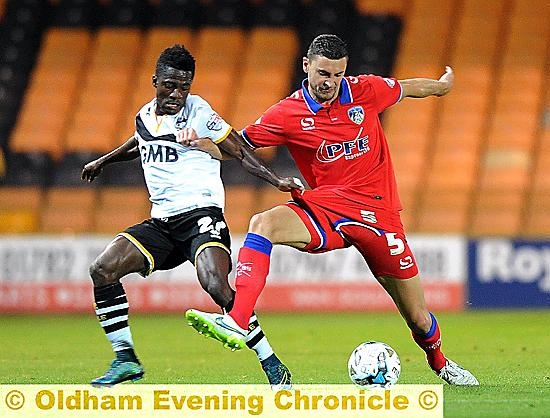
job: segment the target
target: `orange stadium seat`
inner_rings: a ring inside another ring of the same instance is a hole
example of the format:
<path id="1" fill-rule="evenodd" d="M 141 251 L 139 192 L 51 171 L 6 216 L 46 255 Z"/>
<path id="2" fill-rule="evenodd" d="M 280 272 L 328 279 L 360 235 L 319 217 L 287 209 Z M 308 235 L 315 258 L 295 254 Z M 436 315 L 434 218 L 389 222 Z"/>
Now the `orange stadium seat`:
<path id="1" fill-rule="evenodd" d="M 228 123 L 232 123 L 228 116 L 235 88 L 234 82 L 239 79 L 238 73 L 242 62 L 241 58 L 245 47 L 245 34 L 242 29 L 232 28 L 204 27 L 197 33 L 192 51 L 197 61 L 196 73 L 192 88 L 192 92 L 207 100 L 210 104 Z"/>
<path id="2" fill-rule="evenodd" d="M 96 190 L 89 188 L 69 188 L 55 187 L 47 190 L 43 208 L 41 212 L 40 227 L 41 232 L 46 233 L 85 233 L 93 230 L 93 210 L 97 202 Z"/>
<path id="3" fill-rule="evenodd" d="M 231 233 L 245 234 L 248 229 L 249 222 L 254 212 L 258 202 L 259 196 L 257 189 L 252 186 L 244 185 L 234 185 L 230 186 L 226 186 L 225 217 L 230 229 Z"/>
<path id="4" fill-rule="evenodd" d="M 286 28 L 255 28 L 251 30 L 246 49 L 246 55 L 243 59 L 244 65 L 240 70 L 242 76 L 238 78 L 239 84 L 231 89 L 235 94 L 233 104 L 226 119 L 238 130 L 255 121 L 269 107 L 288 95 L 293 89 L 290 83 L 293 73 L 294 64 L 298 48 L 298 39 L 293 30 Z M 263 68 L 263 72 L 258 72 L 258 68 Z M 267 55 L 265 51 L 271 51 Z"/>
<path id="5" fill-rule="evenodd" d="M 405 16 L 408 4 L 408 2 L 404 0 L 387 0 L 382 2 L 378 0 L 354 0 L 356 10 L 361 14 L 390 14 L 400 16 Z"/>
<path id="6" fill-rule="evenodd" d="M 518 235 L 521 231 L 521 215 L 524 201 L 521 195 L 514 193 L 506 193 L 506 190 L 498 190 L 494 191 L 484 191 L 476 195 L 476 199 L 473 206 L 473 216 L 469 223 L 468 233 L 472 236 L 511 236 Z"/>
<path id="7" fill-rule="evenodd" d="M 65 152 L 80 152 L 91 151 L 100 153 L 109 151 L 121 142 L 118 133 L 120 129 L 120 122 L 128 110 L 125 105 L 132 88 L 136 64 L 139 55 L 141 42 L 141 33 L 138 29 L 124 28 L 100 28 L 93 42 L 93 49 L 89 61 L 89 66 L 83 88 L 80 91 L 80 97 L 65 140 Z"/>
<path id="8" fill-rule="evenodd" d="M 41 208 L 43 193 L 42 188 L 31 186 L 22 186 L 18 187 L 2 186 L 0 189 L 0 233 L 32 233 L 38 231 L 39 221 L 39 213 Z"/>
<path id="9" fill-rule="evenodd" d="M 98 203 L 95 209 L 95 214 L 94 231 L 100 233 L 107 233 L 114 234 L 122 231 L 128 227 L 150 217 L 150 205 L 147 192 L 144 187 L 127 187 L 119 186 L 117 187 L 103 187 L 98 190 Z"/>
<path id="10" fill-rule="evenodd" d="M 423 233 L 463 233 L 467 227 L 468 211 L 470 200 L 469 194 L 458 191 L 459 190 L 439 189 L 433 189 L 423 192 L 422 210 L 420 210 L 415 223 L 415 231 Z"/>
<path id="11" fill-rule="evenodd" d="M 550 190 L 532 193 L 529 197 L 528 206 L 525 212 L 525 218 L 524 227 L 522 232 L 526 235 L 536 237 L 548 237 L 550 234 L 550 216 L 547 215 L 550 213 Z"/>
<path id="12" fill-rule="evenodd" d="M 262 212 L 272 208 L 278 205 L 285 203 L 291 199 L 290 194 L 282 192 L 272 186 L 263 186 L 258 189 L 259 193 L 259 197 L 255 206 L 253 210 L 254 214 Z"/>
<path id="13" fill-rule="evenodd" d="M 89 32 L 84 29 L 64 29 L 52 28 L 47 31 L 20 113 L 10 141 L 10 148 L 15 151 L 22 152 L 45 152 L 58 159 L 63 152 L 63 138 L 71 116 L 71 111 L 75 103 L 77 84 L 86 60 L 91 40 Z"/>
<path id="14" fill-rule="evenodd" d="M 506 37 L 501 42 L 498 50 L 500 65 L 499 77 L 495 80 L 494 105 L 488 114 L 489 120 L 485 146 L 481 155 L 480 178 L 472 213 L 472 232 L 514 235 L 526 231 L 531 234 L 537 230 L 533 222 L 541 220 L 540 208 L 545 206 L 536 187 L 542 186 L 536 179 L 537 173 L 532 174 L 532 168 L 541 166 L 535 154 L 542 149 L 541 145 L 537 146 L 537 140 L 542 144 L 539 128 L 541 92 L 546 75 L 546 64 L 550 42 L 548 38 L 548 7 L 534 11 L 532 5 L 517 1 L 512 6 L 506 23 L 507 27 Z M 512 87 L 511 83 L 522 86 L 521 93 Z"/>
<path id="15" fill-rule="evenodd" d="M 407 9 L 407 23 L 404 27 L 401 37 L 399 54 L 397 55 L 394 74 L 400 78 L 428 76 L 434 76 L 442 70 L 447 53 L 447 47 L 450 28 L 454 27 L 454 2 L 443 2 L 435 0 L 414 1 Z M 428 56 L 425 51 L 431 51 Z"/>

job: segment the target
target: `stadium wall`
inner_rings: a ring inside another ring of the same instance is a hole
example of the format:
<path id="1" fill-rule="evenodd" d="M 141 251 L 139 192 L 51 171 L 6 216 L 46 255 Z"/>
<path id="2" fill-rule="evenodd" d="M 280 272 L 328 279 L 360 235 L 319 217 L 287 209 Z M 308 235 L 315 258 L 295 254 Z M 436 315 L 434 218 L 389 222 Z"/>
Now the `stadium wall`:
<path id="1" fill-rule="evenodd" d="M 532 308 L 550 307 L 550 240 L 486 239 L 469 240 L 460 236 L 411 235 L 409 239 L 422 274 L 428 304 L 433 311 L 456 311 L 479 308 Z M 112 237 L 100 236 L 72 237 L 62 236 L 6 236 L 0 239 L 0 313 L 51 312 L 92 312 L 92 289 L 87 270 L 90 263 L 102 250 Z M 275 247 L 267 286 L 259 302 L 258 309 L 264 311 L 385 311 L 395 309 L 392 302 L 367 269 L 360 255 L 353 249 L 340 250 L 324 254 L 314 255 L 304 254 L 287 247 Z M 154 273 L 146 279 L 134 273 L 123 280 L 134 312 L 181 312 L 190 307 L 202 309 L 217 309 L 209 297 L 198 284 L 193 267 L 188 263 L 174 270 Z M 234 237 L 233 247 L 238 250 L 244 237 Z"/>
<path id="2" fill-rule="evenodd" d="M 0 313 L 48 312 L 92 312 L 92 288 L 87 267 L 112 238 L 101 236 L 71 237 L 65 236 L 6 236 L 0 239 Z M 304 254 L 287 247 L 275 247 L 267 286 L 259 302 L 258 309 L 264 311 L 385 311 L 395 309 L 391 300 L 375 280 L 357 251 L 348 249 L 317 255 Z M 423 275 L 427 301 L 433 310 L 459 311 L 465 307 L 467 241 L 459 236 L 410 236 L 409 240 Z M 202 309 L 217 309 L 199 285 L 192 264 L 186 264 L 170 271 L 156 272 L 146 279 L 134 273 L 123 280 L 133 312 L 181 312 L 190 307 Z M 234 257 L 243 240 L 242 236 L 233 239 Z"/>

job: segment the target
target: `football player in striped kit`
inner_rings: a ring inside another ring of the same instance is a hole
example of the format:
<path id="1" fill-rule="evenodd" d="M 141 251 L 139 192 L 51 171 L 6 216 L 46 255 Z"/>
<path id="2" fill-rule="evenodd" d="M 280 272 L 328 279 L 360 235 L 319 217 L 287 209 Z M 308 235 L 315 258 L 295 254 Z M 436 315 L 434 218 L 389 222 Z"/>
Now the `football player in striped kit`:
<path id="1" fill-rule="evenodd" d="M 155 98 L 141 108 L 136 117 L 136 132 L 123 145 L 84 166 L 82 173 L 82 180 L 93 181 L 105 165 L 140 157 L 152 207 L 151 218 L 130 227 L 116 236 L 90 266 L 90 273 L 94 286 L 95 312 L 116 356 L 107 372 L 90 383 L 95 386 L 111 386 L 125 381 L 142 379 L 145 371 L 136 355 L 128 320 L 129 304 L 120 278 L 136 271 L 145 276 L 156 270 L 171 269 L 187 261 L 194 263 L 200 284 L 224 311 L 230 311 L 233 305 L 234 293 L 227 280 L 231 267 L 229 231 L 223 215 L 224 189 L 220 174 L 221 150 L 233 158 L 237 158 L 248 171 L 264 179 L 283 191 L 302 188 L 291 178 L 281 178 L 257 159 L 238 133 L 217 114 L 203 98 L 189 93 L 195 72 L 195 59 L 183 45 L 175 45 L 160 53 L 152 80 L 156 93 Z M 249 322 L 249 336 L 238 349 L 246 345 L 255 351 L 271 385 L 278 388 L 291 386 L 291 375 L 288 369 L 276 356 L 257 320 L 253 314 Z"/>

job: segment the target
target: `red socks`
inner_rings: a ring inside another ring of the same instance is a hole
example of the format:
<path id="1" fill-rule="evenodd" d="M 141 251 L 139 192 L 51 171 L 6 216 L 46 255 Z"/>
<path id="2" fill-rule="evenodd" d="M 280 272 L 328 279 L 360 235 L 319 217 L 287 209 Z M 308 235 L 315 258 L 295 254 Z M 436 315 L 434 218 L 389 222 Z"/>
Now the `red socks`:
<path id="1" fill-rule="evenodd" d="M 256 303 L 265 285 L 267 276 L 269 272 L 270 258 L 272 247 L 271 242 L 262 236 L 252 233 L 248 233 L 242 248 L 240 249 L 238 259 L 236 270 L 236 278 L 235 282 L 236 292 L 233 307 L 229 314 L 242 329 L 248 329 L 248 324 Z"/>
<path id="2" fill-rule="evenodd" d="M 412 335 L 414 340 L 426 353 L 427 360 L 430 366 L 434 371 L 438 372 L 445 366 L 446 358 L 441 350 L 441 336 L 439 326 L 434 316 L 431 312 L 432 324 L 430 329 L 427 334 L 423 335 L 417 334 L 413 332 Z"/>

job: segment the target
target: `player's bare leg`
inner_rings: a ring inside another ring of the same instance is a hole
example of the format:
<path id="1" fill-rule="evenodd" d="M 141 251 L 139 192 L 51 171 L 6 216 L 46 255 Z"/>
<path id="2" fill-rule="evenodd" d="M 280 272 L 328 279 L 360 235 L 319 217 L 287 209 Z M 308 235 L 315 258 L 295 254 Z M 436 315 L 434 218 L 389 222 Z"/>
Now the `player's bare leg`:
<path id="1" fill-rule="evenodd" d="M 392 298 L 411 331 L 414 340 L 425 352 L 428 363 L 437 375 L 449 384 L 458 385 L 480 385 L 474 375 L 446 357 L 441 350 L 441 336 L 438 324 L 434 315 L 428 311 L 425 301 L 423 289 L 421 285 L 419 275 L 409 279 L 403 280 L 379 276 L 378 280 Z"/>
<path id="2" fill-rule="evenodd" d="M 202 286 L 226 314 L 233 308 L 235 291 L 229 286 L 227 278 L 230 270 L 231 262 L 229 255 L 224 249 L 216 246 L 204 248 L 198 255 L 195 263 L 198 277 Z M 254 312 L 249 320 L 247 330 L 242 329 L 241 333 L 245 336 L 243 345 L 241 339 L 230 341 L 224 341 L 225 346 L 234 350 L 246 346 L 255 352 L 262 368 L 272 386 L 278 389 L 288 389 L 292 386 L 290 370 L 281 361 L 274 352 Z M 220 339 L 214 327 L 207 325 L 206 329 L 198 317 L 212 317 L 214 322 L 219 314 L 201 313 L 197 311 L 189 310 L 186 314 L 189 323 L 201 333 L 212 338 Z"/>
<path id="3" fill-rule="evenodd" d="M 244 246 L 240 250 L 238 263 L 236 267 L 237 273 L 236 285 L 237 293 L 232 309 L 228 309 L 229 313 L 224 315 L 199 311 L 191 309 L 186 314 L 189 324 L 195 328 L 198 332 L 221 342 L 225 347 L 235 350 L 243 348 L 246 344 L 250 345 L 252 333 L 247 330 L 255 316 L 253 312 L 256 301 L 264 287 L 269 269 L 270 253 L 273 244 L 283 243 L 301 248 L 311 239 L 309 233 L 295 212 L 285 206 L 279 206 L 252 218 Z M 273 371 L 283 380 L 290 379 L 290 373 L 286 367 L 281 367 L 274 363 L 263 368 L 269 376 L 268 368 Z"/>

